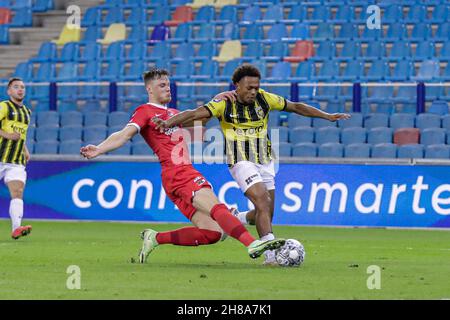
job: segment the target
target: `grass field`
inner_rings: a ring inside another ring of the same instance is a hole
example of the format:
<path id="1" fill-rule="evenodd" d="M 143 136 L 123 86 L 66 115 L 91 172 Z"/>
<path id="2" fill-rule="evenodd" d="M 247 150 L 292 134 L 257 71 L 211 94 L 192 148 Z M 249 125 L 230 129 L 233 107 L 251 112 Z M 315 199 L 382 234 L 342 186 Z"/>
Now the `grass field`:
<path id="1" fill-rule="evenodd" d="M 131 257 L 136 257 L 141 244 L 139 233 L 147 224 L 102 223 L 82 222 L 32 222 L 33 230 L 31 236 L 15 241 L 10 238 L 10 220 L 0 220 L 0 299 L 435 299 L 450 298 L 450 232 L 446 231 L 299 227 L 275 226 L 277 236 L 298 239 L 304 244 L 307 253 L 305 263 L 299 268 L 266 267 L 262 265 L 262 258 L 255 260 L 249 258 L 244 247 L 232 238 L 215 245 L 198 247 L 179 247 L 168 245 L 158 247 L 145 265 L 130 263 Z M 80 266 L 81 274 L 81 290 L 68 290 L 65 283 L 70 275 L 66 271 L 70 265 Z M 367 285 L 367 268 L 372 265 L 379 266 L 381 271 L 381 289 L 368 290 Z M 151 226 L 160 231 L 181 227 L 173 224 L 157 224 Z M 250 227 L 251 233 L 256 234 L 255 228 Z"/>

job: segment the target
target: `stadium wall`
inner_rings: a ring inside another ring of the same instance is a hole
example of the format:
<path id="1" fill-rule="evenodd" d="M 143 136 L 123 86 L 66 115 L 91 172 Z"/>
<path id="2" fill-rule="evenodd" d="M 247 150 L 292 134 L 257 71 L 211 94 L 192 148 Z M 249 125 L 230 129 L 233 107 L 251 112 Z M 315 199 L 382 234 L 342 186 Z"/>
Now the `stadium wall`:
<path id="1" fill-rule="evenodd" d="M 448 161 L 436 162 L 426 161 L 416 162 L 404 159 L 399 159 L 383 163 L 380 159 L 345 160 L 341 159 L 324 159 L 320 162 L 316 159 L 293 159 L 277 164 L 275 224 L 390 227 L 450 228 L 450 173 Z M 80 161 L 78 157 L 66 156 L 54 157 L 36 156 L 27 168 L 28 179 L 25 191 L 25 217 L 29 219 L 57 219 L 135 221 L 182 222 L 187 221 L 166 196 L 161 185 L 160 166 L 154 157 L 137 157 L 131 162 L 129 157 L 109 156 L 94 162 Z M 231 177 L 225 164 L 200 164 L 193 164 L 212 184 L 220 200 L 243 211 L 249 209 L 249 203 Z M 3 184 L 0 188 L 0 217 L 8 218 L 9 196 L 7 188 Z"/>

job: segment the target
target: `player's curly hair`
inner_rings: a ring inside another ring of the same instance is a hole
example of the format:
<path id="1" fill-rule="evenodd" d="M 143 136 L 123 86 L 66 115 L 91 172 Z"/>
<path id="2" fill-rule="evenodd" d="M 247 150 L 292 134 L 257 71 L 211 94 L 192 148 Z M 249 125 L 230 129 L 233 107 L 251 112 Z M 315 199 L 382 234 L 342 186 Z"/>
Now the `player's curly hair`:
<path id="1" fill-rule="evenodd" d="M 146 84 L 150 81 L 155 80 L 153 79 L 158 79 L 164 76 L 168 76 L 170 75 L 168 70 L 164 69 L 161 69 L 156 67 L 152 67 L 147 71 L 143 73 L 143 79 L 145 84 Z"/>
<path id="2" fill-rule="evenodd" d="M 248 64 L 243 64 L 238 67 L 235 70 L 232 77 L 232 81 L 234 84 L 238 83 L 241 79 L 247 76 L 252 77 L 257 77 L 261 80 L 261 74 L 259 70 L 254 65 Z"/>

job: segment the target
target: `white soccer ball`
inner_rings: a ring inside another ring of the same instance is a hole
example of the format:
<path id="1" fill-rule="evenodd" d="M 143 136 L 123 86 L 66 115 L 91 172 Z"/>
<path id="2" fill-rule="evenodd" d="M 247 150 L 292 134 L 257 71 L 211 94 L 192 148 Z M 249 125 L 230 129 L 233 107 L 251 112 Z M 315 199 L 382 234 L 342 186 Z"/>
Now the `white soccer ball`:
<path id="1" fill-rule="evenodd" d="M 304 261 L 306 253 L 304 248 L 302 244 L 298 240 L 292 239 L 287 239 L 285 244 L 275 251 L 275 257 L 277 262 L 280 266 L 289 267 L 297 267 L 301 265 Z"/>

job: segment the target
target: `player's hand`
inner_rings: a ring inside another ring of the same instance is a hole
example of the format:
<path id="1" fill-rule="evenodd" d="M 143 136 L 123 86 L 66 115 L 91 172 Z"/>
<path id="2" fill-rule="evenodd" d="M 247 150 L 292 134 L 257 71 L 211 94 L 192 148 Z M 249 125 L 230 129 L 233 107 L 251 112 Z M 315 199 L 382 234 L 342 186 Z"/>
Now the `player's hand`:
<path id="1" fill-rule="evenodd" d="M 24 154 L 26 162 L 30 162 L 29 161 L 31 157 L 29 152 L 27 148 L 24 148 Z"/>
<path id="2" fill-rule="evenodd" d="M 99 154 L 100 156 L 100 148 L 94 145 L 88 145 L 86 146 L 81 148 L 80 150 L 80 154 L 84 157 L 88 159 L 91 159 L 97 157 Z"/>
<path id="3" fill-rule="evenodd" d="M 159 130 L 162 134 L 164 131 L 167 127 L 167 123 L 166 121 L 161 119 L 157 117 L 153 117 L 155 118 L 152 118 L 152 122 L 156 124 L 155 125 L 156 130 Z"/>
<path id="4" fill-rule="evenodd" d="M 235 102 L 237 98 L 236 91 L 234 90 L 232 91 L 228 91 L 222 92 L 215 96 L 214 99 L 215 100 L 228 100 L 232 102 Z"/>
<path id="5" fill-rule="evenodd" d="M 20 134 L 16 132 L 12 132 L 14 133 L 4 133 L 4 138 L 9 139 L 7 140 L 18 141 L 20 138 Z"/>
<path id="6" fill-rule="evenodd" d="M 328 119 L 328 120 L 334 122 L 338 120 L 346 120 L 350 118 L 351 118 L 351 116 L 350 114 L 342 113 L 332 113 L 334 114 L 329 114 Z"/>

